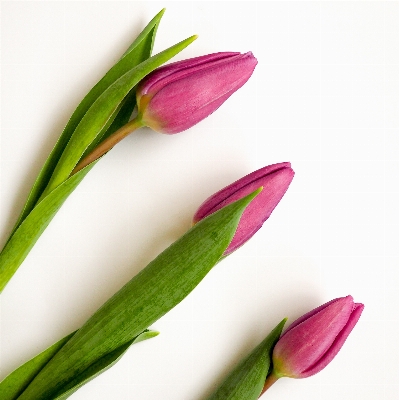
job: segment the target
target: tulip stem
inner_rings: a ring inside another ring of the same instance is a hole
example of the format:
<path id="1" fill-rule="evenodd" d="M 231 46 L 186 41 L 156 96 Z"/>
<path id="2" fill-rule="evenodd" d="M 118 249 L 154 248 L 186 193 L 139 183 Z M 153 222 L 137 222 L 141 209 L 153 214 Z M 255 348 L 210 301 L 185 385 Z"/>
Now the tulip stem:
<path id="1" fill-rule="evenodd" d="M 264 393 L 264 392 L 268 390 L 279 378 L 279 377 L 272 372 L 266 379 L 264 386 L 259 396 L 259 399 Z"/>
<path id="2" fill-rule="evenodd" d="M 79 162 L 72 171 L 70 177 L 76 173 L 105 154 L 124 138 L 137 129 L 143 126 L 143 124 L 140 119 L 135 118 L 122 127 L 116 131 L 103 141 L 96 147 L 85 157 L 81 160 Z"/>

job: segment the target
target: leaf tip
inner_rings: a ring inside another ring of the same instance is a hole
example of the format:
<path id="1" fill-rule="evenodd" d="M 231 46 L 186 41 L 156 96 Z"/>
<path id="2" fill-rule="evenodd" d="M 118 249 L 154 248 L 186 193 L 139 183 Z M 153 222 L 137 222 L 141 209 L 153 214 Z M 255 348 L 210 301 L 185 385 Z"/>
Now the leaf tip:
<path id="1" fill-rule="evenodd" d="M 248 203 L 252 201 L 258 194 L 262 192 L 263 188 L 263 186 L 260 187 L 245 197 L 244 196 L 243 200 L 244 198 L 248 200 Z"/>
<path id="2" fill-rule="evenodd" d="M 155 16 L 159 19 L 161 19 L 166 10 L 166 8 L 162 8 L 158 14 Z"/>

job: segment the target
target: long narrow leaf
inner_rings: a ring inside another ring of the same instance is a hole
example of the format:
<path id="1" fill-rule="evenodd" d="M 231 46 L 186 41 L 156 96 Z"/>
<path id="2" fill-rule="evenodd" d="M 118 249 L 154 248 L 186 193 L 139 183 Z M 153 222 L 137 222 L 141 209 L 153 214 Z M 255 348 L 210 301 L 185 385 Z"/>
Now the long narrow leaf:
<path id="1" fill-rule="evenodd" d="M 155 331 L 145 330 L 144 332 L 120 347 L 104 356 L 93 364 L 59 391 L 58 391 L 53 400 L 63 400 L 69 397 L 81 387 L 107 370 L 117 363 L 130 347 L 131 345 L 157 336 L 159 333 Z"/>
<path id="2" fill-rule="evenodd" d="M 93 150 L 101 141 L 105 139 L 128 122 L 131 116 L 136 104 L 136 96 L 135 89 L 134 87 L 124 99 L 120 105 L 120 107 L 114 118 L 113 117 L 112 122 L 108 128 L 104 130 L 104 132 L 99 134 L 97 138 L 90 144 L 82 156 L 82 159 Z"/>
<path id="3" fill-rule="evenodd" d="M 190 44 L 197 37 L 193 36 L 148 59 L 122 76 L 103 93 L 86 113 L 81 122 L 76 129 L 65 150 L 56 169 L 59 173 L 53 172 L 52 184 L 48 185 L 37 204 L 25 218 L 6 244 L 0 255 L 0 293 L 11 278 L 60 207 L 95 163 L 91 164 L 86 168 L 68 179 L 69 175 L 76 163 L 89 145 L 94 140 L 109 126 L 110 119 L 114 116 L 124 98 L 141 78 L 177 54 Z"/>
<path id="4" fill-rule="evenodd" d="M 57 342 L 47 349 L 21 366 L 9 375 L 0 383 L 0 392 L 2 400 L 16 400 L 18 397 L 25 389 L 37 374 L 60 349 L 73 335 L 75 331 Z"/>
<path id="5" fill-rule="evenodd" d="M 113 83 L 133 67 L 139 64 L 150 57 L 157 28 L 165 10 L 161 10 L 150 22 L 130 46 L 123 56 L 90 91 L 81 102 L 74 112 L 39 174 L 32 188 L 22 212 L 13 230 L 13 233 L 34 207 L 49 181 L 55 167 L 65 147 L 77 126 L 84 115 L 98 97 Z"/>
<path id="6" fill-rule="evenodd" d="M 145 268 L 104 304 L 60 350 L 39 373 L 18 399 L 21 400 L 51 398 L 95 362 L 132 339 L 184 299 L 200 282 L 216 263 L 229 244 L 235 232 L 241 216 L 246 207 L 257 194 L 259 190 L 246 197 L 221 209 L 198 223 L 157 257 Z"/>
<path id="7" fill-rule="evenodd" d="M 68 178 L 70 174 L 88 147 L 98 136 L 111 117 L 118 106 L 133 87 L 149 73 L 175 56 L 196 39 L 196 36 L 193 36 L 151 57 L 130 70 L 111 85 L 101 94 L 86 113 L 75 130 L 57 164 L 48 185 L 42 195 L 44 195 L 52 190 Z"/>
<path id="8" fill-rule="evenodd" d="M 69 195 L 70 195 L 90 170 L 96 163 L 92 163 L 64 182 L 41 201 L 36 206 L 20 225 L 5 246 L 0 254 L 0 293 L 14 274 L 40 236 Z"/>
<path id="9" fill-rule="evenodd" d="M 260 395 L 268 373 L 271 361 L 271 353 L 282 332 L 286 319 L 283 319 L 273 330 L 251 353 L 248 357 L 241 362 L 226 379 L 222 384 L 207 400 L 256 400 Z"/>
<path id="10" fill-rule="evenodd" d="M 61 348 L 75 333 L 74 331 L 47 349 L 24 364 L 4 379 L 0 384 L 0 392 L 2 400 L 16 400 L 38 373 Z M 114 365 L 125 353 L 131 345 L 156 336 L 160 333 L 154 331 L 146 330 L 125 344 L 98 360 L 80 375 L 59 391 L 54 399 L 59 400 L 67 398 L 82 386 Z"/>

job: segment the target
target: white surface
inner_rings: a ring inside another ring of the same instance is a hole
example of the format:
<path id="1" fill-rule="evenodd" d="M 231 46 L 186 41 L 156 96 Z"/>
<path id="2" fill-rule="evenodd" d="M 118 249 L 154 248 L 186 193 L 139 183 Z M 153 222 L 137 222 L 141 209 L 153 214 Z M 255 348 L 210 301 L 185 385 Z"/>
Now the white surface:
<path id="1" fill-rule="evenodd" d="M 399 215 L 399 2 L 197 2 L 1 2 L 2 51 L 1 180 L 0 233 L 3 244 L 40 168 L 78 102 L 116 60 L 146 23 L 163 7 L 167 8 L 159 29 L 154 51 L 159 51 L 195 33 L 200 38 L 175 59 L 181 59 L 218 51 L 253 51 L 259 63 L 250 81 L 213 115 L 195 127 L 173 137 L 142 130 L 120 144 L 98 164 L 61 209 L 1 296 L 1 379 L 19 365 L 83 323 L 110 296 L 162 250 L 187 230 L 194 211 L 208 195 L 251 171 L 274 162 L 291 161 L 296 174 L 292 186 L 268 222 L 249 243 L 214 269 L 187 299 L 153 326 L 162 335 L 132 347 L 116 366 L 75 393 L 72 399 L 204 400 L 232 368 L 286 315 L 290 321 L 331 298 L 352 294 L 356 301 L 365 303 L 364 315 L 335 360 L 322 373 L 304 380 L 281 380 L 263 397 L 268 399 L 347 400 L 398 399 Z"/>

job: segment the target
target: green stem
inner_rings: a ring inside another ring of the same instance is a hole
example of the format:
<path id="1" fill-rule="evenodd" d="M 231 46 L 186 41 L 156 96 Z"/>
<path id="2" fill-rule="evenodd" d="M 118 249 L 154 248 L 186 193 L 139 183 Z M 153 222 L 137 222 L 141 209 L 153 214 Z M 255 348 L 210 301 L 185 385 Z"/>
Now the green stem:
<path id="1" fill-rule="evenodd" d="M 77 164 L 71 173 L 70 177 L 79 171 L 99 158 L 105 154 L 110 150 L 118 143 L 127 136 L 133 132 L 144 125 L 139 119 L 136 118 L 131 121 L 116 131 L 106 139 L 102 142 L 90 153 Z"/>
<path id="2" fill-rule="evenodd" d="M 280 378 L 272 372 L 267 378 L 265 382 L 264 386 L 261 393 L 260 392 L 259 398 Z"/>

